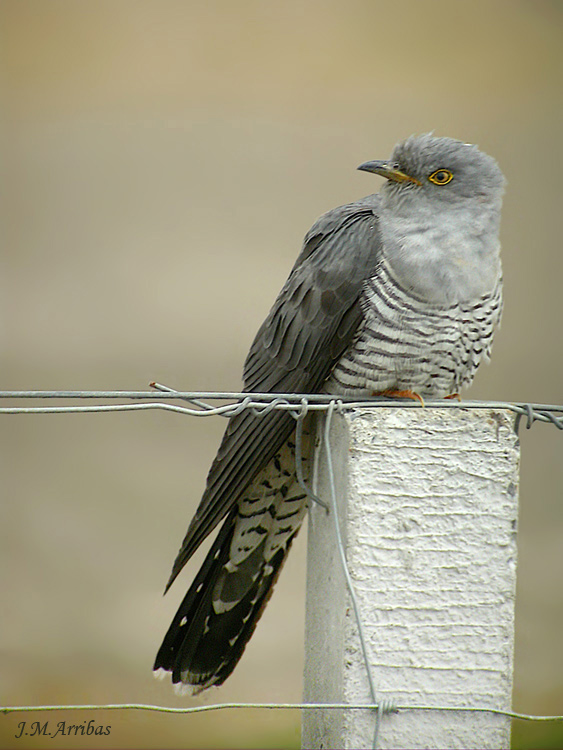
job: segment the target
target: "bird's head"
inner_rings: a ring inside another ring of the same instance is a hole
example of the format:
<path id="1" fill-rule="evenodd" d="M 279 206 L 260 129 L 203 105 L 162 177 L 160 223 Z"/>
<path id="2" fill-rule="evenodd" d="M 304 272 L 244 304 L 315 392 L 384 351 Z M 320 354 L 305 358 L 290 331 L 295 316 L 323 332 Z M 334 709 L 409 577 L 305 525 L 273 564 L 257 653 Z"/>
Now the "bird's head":
<path id="1" fill-rule="evenodd" d="M 492 203 L 500 208 L 505 181 L 497 162 L 474 145 L 445 137 L 437 137 L 432 134 L 425 134 L 418 136 L 412 136 L 395 146 L 390 159 L 381 161 L 368 161 L 357 168 L 383 176 L 389 181 L 382 188 L 383 201 L 389 207 L 413 202 L 428 203 L 435 206 L 456 205 L 462 202 Z"/>

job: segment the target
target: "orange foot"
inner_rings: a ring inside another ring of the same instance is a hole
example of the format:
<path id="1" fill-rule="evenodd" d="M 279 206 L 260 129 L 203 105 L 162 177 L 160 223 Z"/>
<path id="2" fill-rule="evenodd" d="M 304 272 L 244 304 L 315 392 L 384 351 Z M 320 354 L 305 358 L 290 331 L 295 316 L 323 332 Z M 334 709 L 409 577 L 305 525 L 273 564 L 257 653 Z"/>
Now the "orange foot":
<path id="1" fill-rule="evenodd" d="M 417 393 L 411 390 L 398 390 L 388 389 L 381 392 L 374 392 L 373 395 L 390 397 L 391 398 L 409 398 L 420 402 L 423 407 L 425 406 L 424 402 L 421 396 Z"/>
<path id="2" fill-rule="evenodd" d="M 461 402 L 462 399 L 461 398 L 460 394 L 456 392 L 448 395 L 443 398 L 448 399 L 456 399 Z"/>

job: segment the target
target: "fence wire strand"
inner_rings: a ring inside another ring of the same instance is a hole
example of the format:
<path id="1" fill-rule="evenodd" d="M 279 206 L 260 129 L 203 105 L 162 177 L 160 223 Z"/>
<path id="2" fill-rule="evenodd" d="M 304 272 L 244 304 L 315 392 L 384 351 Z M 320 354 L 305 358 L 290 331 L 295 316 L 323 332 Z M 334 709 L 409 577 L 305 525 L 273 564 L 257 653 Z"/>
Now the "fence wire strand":
<path id="1" fill-rule="evenodd" d="M 0 707 L 0 712 L 7 715 L 15 713 L 46 712 L 64 711 L 131 710 L 177 714 L 192 714 L 214 711 L 238 709 L 281 710 L 364 710 L 375 711 L 379 708 L 379 704 L 304 703 L 269 703 L 230 702 L 225 703 L 183 707 L 172 707 L 134 703 L 112 704 L 48 705 L 28 706 L 8 706 Z M 418 704 L 395 705 L 392 712 L 411 711 L 427 712 L 432 711 L 478 713 L 487 713 L 525 721 L 536 721 L 540 722 L 563 721 L 563 716 L 551 715 L 533 715 L 485 707 L 471 707 L 437 706 Z"/>
<path id="2" fill-rule="evenodd" d="M 537 421 L 553 425 L 563 432 L 563 405 L 481 401 L 429 400 L 421 404 L 415 401 L 379 398 L 362 399 L 321 394 L 295 394 L 228 392 L 190 392 L 178 391 L 157 383 L 151 383 L 152 391 L 0 391 L 0 399 L 24 400 L 35 399 L 134 401 L 130 403 L 82 405 L 16 406 L 0 407 L 0 414 L 40 414 L 120 412 L 146 410 L 165 410 L 196 417 L 209 416 L 231 417 L 248 408 L 257 416 L 263 416 L 275 409 L 289 411 L 296 420 L 296 438 L 295 455 L 297 480 L 310 499 L 333 514 L 334 530 L 343 572 L 354 612 L 369 686 L 370 702 L 364 704 L 314 703 L 225 703 L 175 708 L 135 703 L 109 704 L 19 706 L 0 706 L 1 713 L 89 710 L 138 710 L 180 714 L 189 714 L 229 709 L 318 710 L 369 710 L 374 712 L 375 720 L 372 747 L 376 749 L 382 714 L 404 711 L 482 712 L 527 721 L 563 721 L 563 716 L 540 716 L 486 707 L 435 706 L 421 705 L 397 705 L 388 700 L 378 700 L 363 631 L 362 621 L 347 563 L 338 520 L 337 500 L 329 437 L 332 416 L 336 408 L 339 412 L 356 408 L 377 408 L 506 409 L 515 413 L 515 431 L 518 432 L 523 417 L 528 430 Z M 330 507 L 316 496 L 303 478 L 302 461 L 303 421 L 309 412 L 326 412 L 323 434 L 323 443 L 326 453 L 330 487 Z M 186 407 L 167 402 L 171 400 L 180 400 L 191 405 Z M 232 402 L 215 407 L 208 402 L 220 400 Z M 155 401 L 156 390 L 161 401 Z"/>
<path id="3" fill-rule="evenodd" d="M 218 415 L 230 417 L 248 408 L 258 415 L 267 413 L 273 409 L 280 409 L 296 413 L 305 405 L 307 411 L 327 411 L 335 396 L 328 394 L 303 394 L 236 392 L 212 392 L 206 391 L 194 392 L 178 391 L 157 383 L 152 383 L 153 391 L 0 391 L 0 399 L 25 400 L 43 399 L 108 400 L 130 400 L 138 403 L 132 403 L 61 406 L 16 406 L 0 407 L 0 413 L 15 414 L 105 412 L 161 409 L 198 417 Z M 424 401 L 424 408 L 457 409 L 507 409 L 516 414 L 515 428 L 518 432 L 521 419 L 525 417 L 527 430 L 537 421 L 552 424 L 563 432 L 563 405 L 496 401 L 465 401 L 434 399 Z M 423 408 L 419 402 L 378 397 L 360 399 L 342 396 L 338 398 L 339 409 L 370 408 Z M 195 408 L 183 407 L 166 402 L 170 400 L 180 400 L 188 402 Z M 215 407 L 208 400 L 225 400 L 235 402 Z"/>

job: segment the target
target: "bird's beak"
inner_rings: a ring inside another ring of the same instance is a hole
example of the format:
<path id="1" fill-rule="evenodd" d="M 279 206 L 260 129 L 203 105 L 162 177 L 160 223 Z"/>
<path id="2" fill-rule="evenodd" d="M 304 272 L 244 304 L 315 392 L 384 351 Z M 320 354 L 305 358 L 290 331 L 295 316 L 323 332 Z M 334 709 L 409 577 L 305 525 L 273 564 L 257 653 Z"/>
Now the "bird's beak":
<path id="1" fill-rule="evenodd" d="M 384 177 L 389 180 L 396 182 L 412 182 L 421 186 L 421 182 L 417 179 L 399 170 L 398 165 L 388 161 L 383 160 L 367 161 L 361 165 L 356 169 L 363 171 L 374 173 Z"/>

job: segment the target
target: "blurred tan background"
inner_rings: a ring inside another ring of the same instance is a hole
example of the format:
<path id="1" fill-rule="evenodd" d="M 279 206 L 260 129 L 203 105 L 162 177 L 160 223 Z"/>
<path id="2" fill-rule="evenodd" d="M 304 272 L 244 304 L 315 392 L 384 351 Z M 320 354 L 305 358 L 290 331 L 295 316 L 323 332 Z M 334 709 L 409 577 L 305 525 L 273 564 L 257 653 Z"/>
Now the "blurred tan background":
<path id="1" fill-rule="evenodd" d="M 562 310 L 562 3 L 549 1 L 353 0 L 300 1 L 7 0 L 0 2 L 2 113 L 1 389 L 145 389 L 153 379 L 184 390 L 238 390 L 246 350 L 295 259 L 305 232 L 323 211 L 380 189 L 380 179 L 355 170 L 363 160 L 387 157 L 397 139 L 430 130 L 476 143 L 498 159 L 508 179 L 502 231 L 506 287 L 505 314 L 490 366 L 483 368 L 467 397 L 563 403 Z M 152 659 L 201 554 L 163 601 L 163 585 L 200 493 L 224 424 L 219 418 L 198 420 L 165 413 L 1 417 L 1 516 L 0 703 L 7 704 L 146 702 L 174 705 L 231 701 L 300 701 L 301 691 L 305 557 L 303 532 L 243 661 L 226 686 L 194 701 L 176 698 L 169 684 L 152 680 Z M 554 427 L 537 424 L 523 435 L 514 707 L 522 711 L 563 713 L 563 590 L 563 437 Z M 131 713 L 72 715 L 74 724 L 87 718 L 112 727 L 112 736 L 98 741 L 64 738 L 64 747 L 287 747 L 299 745 L 299 712 L 256 713 L 238 711 L 187 718 Z M 61 720 L 59 715 L 1 718 L 1 747 L 48 747 L 53 741 L 13 737 L 21 719 Z M 534 747 L 561 747 L 539 727 L 532 727 Z M 533 742 L 517 732 L 514 746 Z"/>

